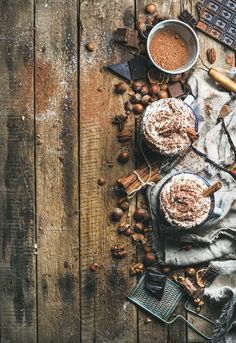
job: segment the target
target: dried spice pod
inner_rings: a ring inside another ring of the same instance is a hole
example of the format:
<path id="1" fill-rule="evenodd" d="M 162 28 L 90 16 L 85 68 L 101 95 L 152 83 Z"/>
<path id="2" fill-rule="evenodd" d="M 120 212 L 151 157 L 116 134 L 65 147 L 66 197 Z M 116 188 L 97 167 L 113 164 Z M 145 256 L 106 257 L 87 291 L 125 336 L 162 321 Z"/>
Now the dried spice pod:
<path id="1" fill-rule="evenodd" d="M 215 48 L 208 48 L 206 52 L 207 59 L 210 64 L 213 64 L 216 60 L 216 52 Z"/>
<path id="2" fill-rule="evenodd" d="M 208 187 L 204 190 L 202 194 L 204 198 L 205 197 L 209 197 L 210 196 L 217 191 L 222 188 L 222 183 L 218 181 L 219 182 L 216 182 L 212 185 Z"/>
<path id="3" fill-rule="evenodd" d="M 138 275 L 136 274 L 142 273 L 144 269 L 144 265 L 142 263 L 138 263 L 134 265 L 130 268 L 130 275 L 133 276 Z"/>

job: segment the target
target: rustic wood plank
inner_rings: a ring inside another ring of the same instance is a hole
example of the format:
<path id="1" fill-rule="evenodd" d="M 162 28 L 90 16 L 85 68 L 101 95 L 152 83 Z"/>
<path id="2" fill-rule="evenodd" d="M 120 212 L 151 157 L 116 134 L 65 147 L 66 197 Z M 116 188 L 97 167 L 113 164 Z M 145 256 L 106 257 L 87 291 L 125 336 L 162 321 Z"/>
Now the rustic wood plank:
<path id="1" fill-rule="evenodd" d="M 0 26 L 1 37 L 0 54 L 1 83 L 0 92 L 0 134 L 1 138 L 0 151 L 1 155 L 0 172 L 0 262 L 0 281 L 1 285 L 0 296 L 0 342 L 20 342 L 25 343 L 36 342 L 36 274 L 34 249 L 35 239 L 34 205 L 35 201 L 34 180 L 34 112 L 33 89 L 34 37 L 33 24 L 34 17 L 33 13 L 34 5 L 32 0 L 15 1 L 0 1 L 0 8 L 1 17 Z"/>
<path id="2" fill-rule="evenodd" d="M 37 223 L 38 245 L 38 342 L 80 342 L 79 268 L 78 204 L 78 126 L 77 103 L 77 0 L 48 1 L 44 0 L 37 0 L 35 12 L 36 36 L 35 86 L 36 98 L 36 137 L 37 143 L 36 158 Z"/>
<path id="3" fill-rule="evenodd" d="M 111 223 L 110 212 L 116 204 L 117 198 L 113 189 L 116 180 L 122 175 L 128 174 L 134 167 L 134 161 L 132 148 L 133 142 L 126 144 L 131 153 L 131 161 L 122 167 L 116 160 L 118 154 L 122 148 L 122 144 L 118 143 L 116 138 L 117 128 L 110 123 L 114 114 L 123 113 L 123 107 L 126 96 L 114 95 L 114 84 L 120 79 L 103 69 L 106 65 L 126 60 L 132 56 L 112 42 L 112 32 L 119 26 L 133 26 L 134 1 L 129 0 L 108 3 L 104 0 L 89 5 L 87 1 L 81 1 L 80 12 L 81 27 L 80 70 L 80 155 L 81 219 L 80 233 L 81 241 L 81 324 L 82 341 L 87 342 L 137 342 L 136 308 L 127 301 L 126 297 L 131 291 L 135 283 L 135 278 L 130 278 L 129 271 L 131 263 L 135 261 L 136 251 L 127 237 L 118 237 L 116 231 L 118 224 Z M 114 260 L 111 256 L 110 247 L 117 242 L 121 242 L 125 244 L 128 255 L 124 260 Z M 96 47 L 95 51 L 91 53 L 86 50 L 85 46 L 88 41 L 93 41 Z M 97 181 L 101 175 L 108 181 L 104 187 L 97 187 Z M 99 263 L 99 268 L 95 274 L 89 270 L 89 265 L 94 262 Z M 134 129 L 134 119 L 131 114 L 128 125 Z M 112 160 L 113 168 L 108 166 Z"/>

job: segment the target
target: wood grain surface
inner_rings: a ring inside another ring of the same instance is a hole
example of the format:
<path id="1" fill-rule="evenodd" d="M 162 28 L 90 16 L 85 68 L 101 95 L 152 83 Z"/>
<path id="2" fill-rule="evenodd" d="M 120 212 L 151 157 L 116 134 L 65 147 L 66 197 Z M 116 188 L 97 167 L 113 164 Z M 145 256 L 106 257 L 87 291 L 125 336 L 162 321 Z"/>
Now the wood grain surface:
<path id="1" fill-rule="evenodd" d="M 166 326 L 135 307 L 126 299 L 137 282 L 136 277 L 130 277 L 130 268 L 137 260 L 142 261 L 142 256 L 128 237 L 117 234 L 118 223 L 112 222 L 110 214 L 121 196 L 116 187 L 116 180 L 134 169 L 140 162 L 135 153 L 137 149 L 137 127 L 139 119 L 130 114 L 127 125 L 133 132 L 132 141 L 120 144 L 117 140 L 118 127 L 112 123 L 113 115 L 122 113 L 129 94 L 120 95 L 114 94 L 114 86 L 120 79 L 106 69 L 106 65 L 126 61 L 132 57 L 131 53 L 113 41 L 113 32 L 119 27 L 135 28 L 137 16 L 143 13 L 148 0 L 118 0 L 109 2 L 104 0 L 0 0 L 0 53 L 1 79 L 0 98 L 0 243 L 0 343 L 137 343 L 204 343 L 205 341 L 188 328 L 184 322 L 178 321 L 172 325 Z M 229 68 L 225 57 L 235 55 L 232 51 L 202 33 L 198 33 L 201 47 L 201 57 L 206 62 L 206 49 L 213 46 L 217 52 L 215 66 Z M 180 10 L 180 0 L 157 0 L 155 5 L 162 14 L 176 18 Z M 185 311 L 183 302 L 176 309 L 174 315 L 182 314 L 205 333 L 211 335 L 211 327 Z M 117 243 L 126 245 L 127 257 L 121 260 L 112 258 L 110 248 Z M 133 224 L 132 214 L 142 199 L 138 197 L 132 201 L 130 211 L 126 212 L 121 222 Z M 218 315 L 220 310 L 207 303 L 202 313 L 214 320 Z M 121 150 L 129 150 L 130 161 L 123 165 L 116 160 Z M 194 12 L 196 1 L 184 1 L 185 7 Z M 85 46 L 90 40 L 95 44 L 95 50 L 91 53 Z M 97 263 L 99 267 L 95 273 L 90 270 L 91 263 Z M 105 178 L 106 184 L 100 187 L 97 182 L 100 177 Z M 147 325 L 146 317 L 152 318 Z"/>

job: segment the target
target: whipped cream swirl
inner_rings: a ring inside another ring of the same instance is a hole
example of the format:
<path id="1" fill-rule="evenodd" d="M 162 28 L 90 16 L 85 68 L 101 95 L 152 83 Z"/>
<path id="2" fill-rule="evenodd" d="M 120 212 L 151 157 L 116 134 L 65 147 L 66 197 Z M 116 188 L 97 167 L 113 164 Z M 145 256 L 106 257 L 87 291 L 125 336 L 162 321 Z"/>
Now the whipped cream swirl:
<path id="1" fill-rule="evenodd" d="M 160 207 L 164 214 L 167 221 L 171 224 L 180 228 L 186 229 L 194 227 L 199 225 L 204 222 L 207 218 L 211 209 L 212 201 L 210 197 L 203 197 L 202 192 L 207 188 L 207 184 L 203 180 L 197 176 L 193 174 L 183 173 L 171 177 L 169 181 L 164 185 L 160 193 Z"/>
<path id="2" fill-rule="evenodd" d="M 162 99 L 154 102 L 146 108 L 143 119 L 143 133 L 146 141 L 151 148 L 163 154 L 172 155 L 183 152 L 185 150 L 190 146 L 191 142 L 186 132 L 185 128 L 191 128 L 195 129 L 195 117 L 193 112 L 190 107 L 185 104 L 181 99 L 169 98 L 167 99 Z"/>

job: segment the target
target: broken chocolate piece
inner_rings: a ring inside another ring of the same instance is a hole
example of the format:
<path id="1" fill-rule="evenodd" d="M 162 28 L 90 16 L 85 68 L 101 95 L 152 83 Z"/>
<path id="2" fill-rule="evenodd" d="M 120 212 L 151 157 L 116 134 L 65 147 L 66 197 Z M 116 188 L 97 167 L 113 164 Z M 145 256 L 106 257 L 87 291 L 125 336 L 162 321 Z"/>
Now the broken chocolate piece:
<path id="1" fill-rule="evenodd" d="M 197 23 L 197 21 L 188 10 L 185 9 L 180 13 L 179 18 L 180 19 L 185 22 L 189 24 L 190 26 L 195 27 L 196 27 Z"/>
<path id="2" fill-rule="evenodd" d="M 109 70 L 115 73 L 119 76 L 126 79 L 131 81 L 132 80 L 130 71 L 129 64 L 126 62 L 124 63 L 109 65 L 107 67 Z"/>
<path id="3" fill-rule="evenodd" d="M 161 273 L 157 270 L 153 268 L 147 268 L 145 282 L 145 287 L 147 291 L 148 291 L 156 297 L 159 301 L 161 300 L 163 295 L 166 282 L 166 276 Z"/>
<path id="4" fill-rule="evenodd" d="M 130 47 L 137 49 L 138 49 L 138 32 L 135 30 L 134 30 L 127 28 L 119 28 L 115 31 L 114 36 L 114 41 L 120 43 L 124 44 L 125 46 Z"/>
<path id="5" fill-rule="evenodd" d="M 168 84 L 168 89 L 171 97 L 178 98 L 184 95 L 185 94 L 181 82 L 174 82 L 176 83 Z"/>
<path id="6" fill-rule="evenodd" d="M 139 55 L 129 60 L 128 63 L 130 68 L 131 78 L 132 80 L 136 80 L 145 79 L 146 77 L 147 63 L 147 59 L 143 56 Z"/>

